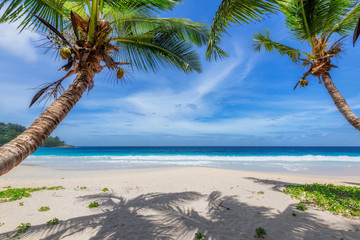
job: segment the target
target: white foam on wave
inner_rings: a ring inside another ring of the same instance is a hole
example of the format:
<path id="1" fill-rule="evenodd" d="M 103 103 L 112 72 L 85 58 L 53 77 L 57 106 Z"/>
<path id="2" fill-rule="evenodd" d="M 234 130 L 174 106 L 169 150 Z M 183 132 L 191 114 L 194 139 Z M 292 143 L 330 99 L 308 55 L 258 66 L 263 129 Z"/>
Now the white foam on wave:
<path id="1" fill-rule="evenodd" d="M 191 161 L 211 163 L 216 162 L 349 162 L 360 163 L 360 157 L 358 156 L 353 157 L 349 156 L 334 156 L 314 155 L 292 156 L 220 156 L 198 155 L 135 155 L 117 156 L 113 155 L 97 156 L 67 156 L 45 155 L 41 156 L 31 155 L 27 159 L 32 162 L 42 162 L 69 161 L 82 162 L 86 161 L 107 163 L 117 163 L 127 161 L 134 163 L 137 161 L 144 162 L 155 162 L 160 164 L 177 162 L 182 161 L 188 162 Z"/>

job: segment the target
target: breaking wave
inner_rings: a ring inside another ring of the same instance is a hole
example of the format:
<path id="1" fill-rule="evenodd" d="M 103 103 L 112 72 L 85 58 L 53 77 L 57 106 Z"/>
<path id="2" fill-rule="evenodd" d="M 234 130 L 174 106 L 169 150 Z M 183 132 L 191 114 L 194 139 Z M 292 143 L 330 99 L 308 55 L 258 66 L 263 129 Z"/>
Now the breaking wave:
<path id="1" fill-rule="evenodd" d="M 360 162 L 360 157 L 358 156 L 353 157 L 349 156 L 331 156 L 315 155 L 293 156 L 220 156 L 198 155 L 136 155 L 116 156 L 112 155 L 98 156 L 67 156 L 45 155 L 40 156 L 30 156 L 27 158 L 28 162 L 38 162 L 49 161 L 53 162 L 64 161 L 71 161 L 82 162 L 86 161 L 93 162 L 102 162 L 113 163 L 125 161 L 136 161 L 151 162 L 155 161 L 160 163 L 164 162 L 190 161 L 203 162 L 270 162 L 268 161 L 277 162 Z"/>

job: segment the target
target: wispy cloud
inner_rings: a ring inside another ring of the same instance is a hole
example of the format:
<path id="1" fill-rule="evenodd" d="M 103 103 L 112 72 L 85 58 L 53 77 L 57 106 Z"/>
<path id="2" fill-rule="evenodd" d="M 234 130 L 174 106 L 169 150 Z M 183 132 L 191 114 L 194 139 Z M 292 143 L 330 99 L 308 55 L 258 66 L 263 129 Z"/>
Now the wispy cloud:
<path id="1" fill-rule="evenodd" d="M 0 46 L 1 50 L 6 52 L 14 56 L 19 57 L 28 61 L 33 61 L 37 60 L 37 54 L 34 46 L 32 43 L 40 38 L 39 34 L 26 30 L 24 30 L 20 35 L 15 23 L 10 24 L 6 23 L 2 23 L 4 24 L 0 24 L 0 31 L 1 35 L 0 42 Z"/>
<path id="2" fill-rule="evenodd" d="M 216 108 L 216 103 L 206 97 L 209 95 L 214 94 L 222 95 L 225 89 L 231 87 L 235 81 L 229 81 L 229 80 L 236 69 L 236 85 L 242 82 L 246 77 L 250 71 L 253 63 L 250 61 L 244 64 L 244 57 L 239 54 L 230 60 L 219 63 L 214 63 L 210 65 L 205 69 L 205 73 L 197 76 L 190 80 L 192 84 L 188 85 L 187 88 L 179 92 L 172 88 L 167 88 L 160 91 L 149 91 L 139 92 L 129 96 L 124 100 L 129 104 L 138 112 L 154 118 L 154 112 L 157 118 L 164 118 L 165 117 L 174 120 L 178 120 L 190 118 L 207 117 L 211 116 Z"/>

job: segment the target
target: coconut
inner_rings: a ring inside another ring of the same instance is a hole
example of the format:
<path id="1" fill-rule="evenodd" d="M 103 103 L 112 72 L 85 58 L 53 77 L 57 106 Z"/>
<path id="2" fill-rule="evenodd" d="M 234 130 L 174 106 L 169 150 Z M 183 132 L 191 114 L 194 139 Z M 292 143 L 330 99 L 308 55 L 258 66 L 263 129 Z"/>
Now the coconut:
<path id="1" fill-rule="evenodd" d="M 308 85 L 308 81 L 304 79 L 301 79 L 300 82 L 301 87 L 309 86 Z"/>
<path id="2" fill-rule="evenodd" d="M 71 57 L 71 51 L 70 49 L 66 47 L 62 47 L 60 51 L 60 54 L 61 58 L 65 60 L 66 59 L 67 59 Z"/>
<path id="3" fill-rule="evenodd" d="M 119 70 L 117 72 L 117 77 L 118 79 L 122 79 L 125 73 L 125 70 L 121 68 L 119 68 Z"/>

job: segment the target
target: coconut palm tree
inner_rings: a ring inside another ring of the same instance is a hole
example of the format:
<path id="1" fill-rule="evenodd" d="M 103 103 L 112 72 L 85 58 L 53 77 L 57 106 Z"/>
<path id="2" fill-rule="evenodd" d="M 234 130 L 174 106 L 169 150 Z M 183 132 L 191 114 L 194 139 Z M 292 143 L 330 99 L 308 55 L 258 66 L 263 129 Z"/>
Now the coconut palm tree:
<path id="1" fill-rule="evenodd" d="M 308 69 L 297 83 L 294 89 L 298 86 L 305 87 L 308 85 L 308 76 L 314 76 L 318 78 L 319 83 L 323 83 L 339 111 L 353 127 L 360 131 L 360 118 L 354 114 L 341 94 L 336 87 L 330 75 L 331 69 L 337 67 L 332 64 L 332 59 L 342 53 L 343 39 L 353 30 L 356 25 L 357 19 L 360 14 L 360 6 L 356 0 L 310 0 L 306 1 L 286 0 L 281 0 L 279 3 L 280 9 L 285 17 L 285 23 L 294 39 L 307 44 L 310 50 L 309 51 L 293 48 L 272 40 L 267 29 L 263 32 L 259 32 L 253 36 L 255 49 L 259 51 L 263 48 L 269 52 L 277 52 L 283 55 L 287 55 L 294 63 L 300 63 Z"/>
<path id="2" fill-rule="evenodd" d="M 158 71 L 161 66 L 171 66 L 187 73 L 194 71 L 201 72 L 200 60 L 194 46 L 200 46 L 207 43 L 209 33 L 206 25 L 185 19 L 173 18 L 157 18 L 158 13 L 163 10 L 171 10 L 180 0 L 60 0 L 4 0 L 0 5 L 0 10 L 5 9 L 0 22 L 14 22 L 18 24 L 20 30 L 29 29 L 44 33 L 48 42 L 48 47 L 54 48 L 67 63 L 59 69 L 67 72 L 63 78 L 43 86 L 31 101 L 30 106 L 44 98 L 54 97 L 55 101 L 44 110 L 31 126 L 15 139 L 0 148 L 0 175 L 4 174 L 16 166 L 39 147 L 80 99 L 86 90 L 90 91 L 94 86 L 94 76 L 106 68 L 113 73 L 120 80 L 126 73 L 123 66 L 128 65 L 134 69 L 148 71 Z M 72 75 L 77 75 L 65 92 L 63 91 L 62 82 Z"/>
<path id="3" fill-rule="evenodd" d="M 276 12 L 278 9 L 276 4 L 277 0 L 222 0 L 212 22 L 210 35 L 208 43 L 206 52 L 206 56 L 208 60 L 213 59 L 217 60 L 229 56 L 220 47 L 222 35 L 226 33 L 227 29 L 231 23 L 240 24 L 238 25 L 245 24 L 261 20 L 268 14 Z"/>

